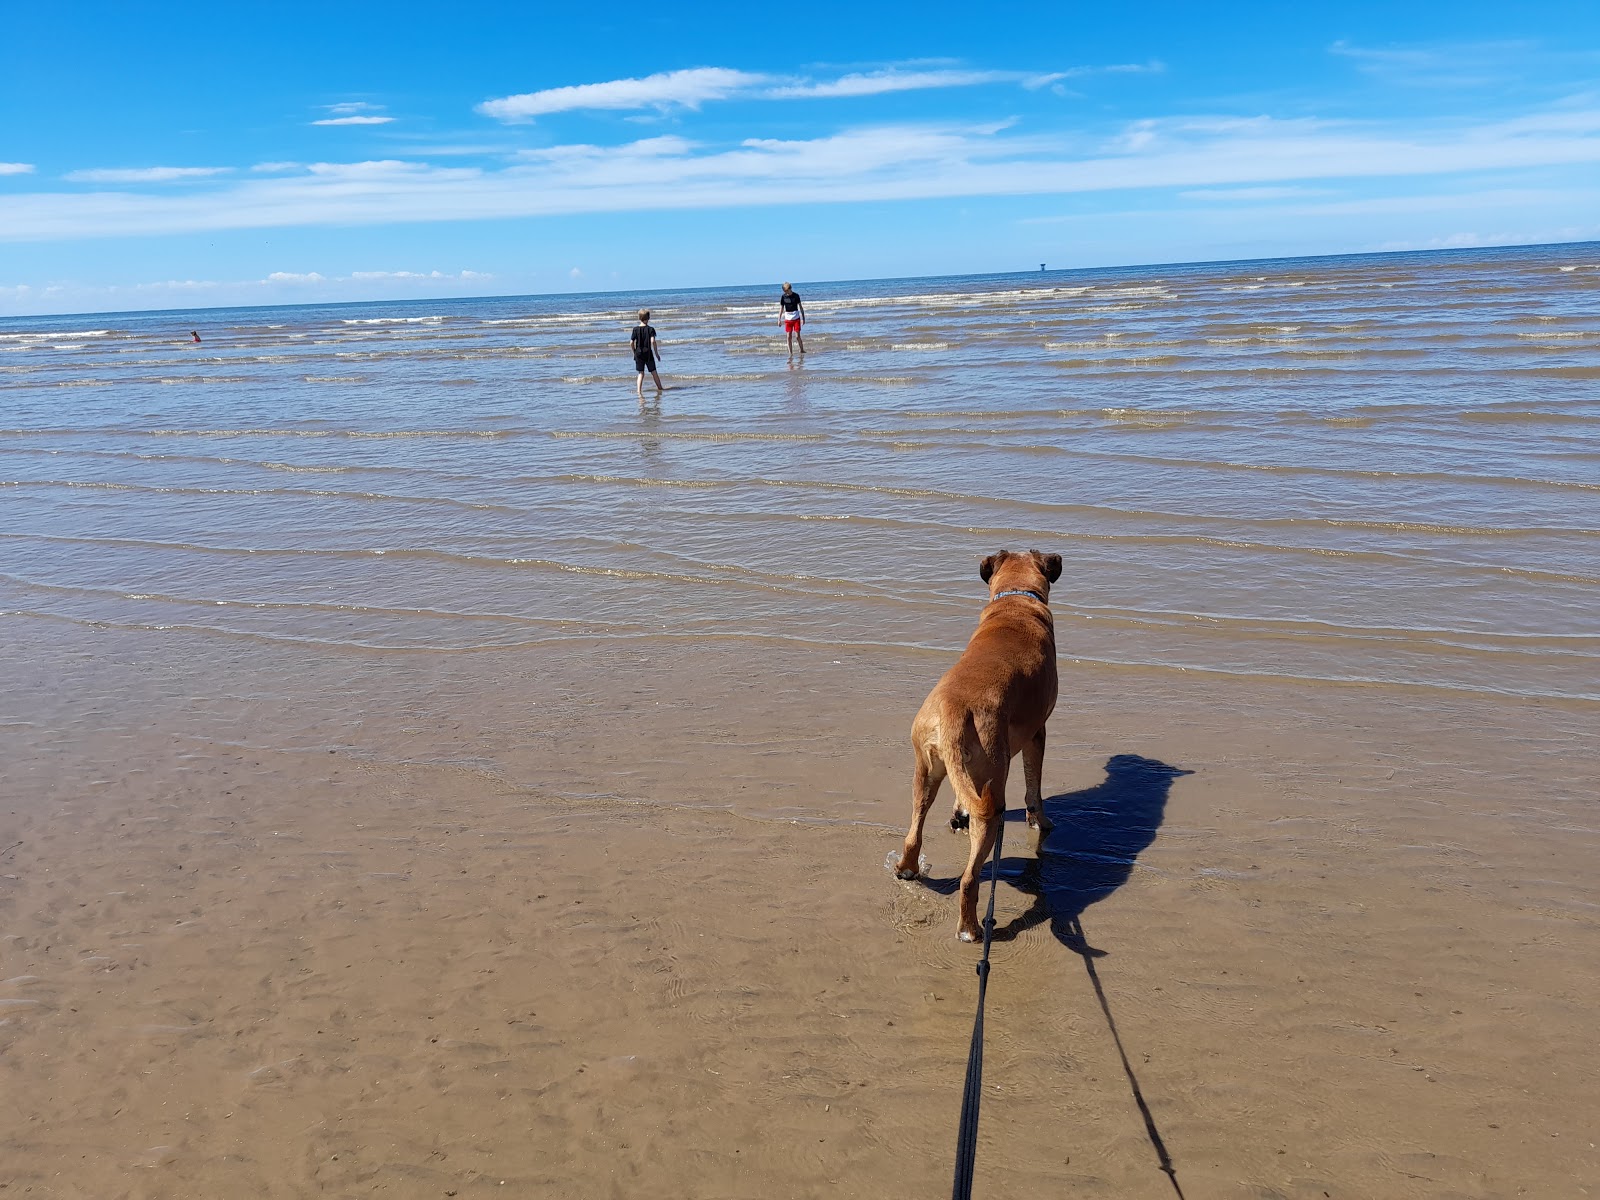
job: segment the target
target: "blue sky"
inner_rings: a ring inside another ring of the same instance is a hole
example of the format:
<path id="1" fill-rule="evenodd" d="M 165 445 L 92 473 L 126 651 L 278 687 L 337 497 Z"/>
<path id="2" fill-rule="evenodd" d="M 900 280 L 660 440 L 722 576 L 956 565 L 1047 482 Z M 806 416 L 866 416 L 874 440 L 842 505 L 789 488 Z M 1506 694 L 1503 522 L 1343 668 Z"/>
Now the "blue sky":
<path id="1" fill-rule="evenodd" d="M 513 5 L 247 3 L 207 6 L 64 2 L 9 6 L 0 33 L 0 314 L 626 289 L 951 273 L 1600 239 L 1600 4 L 1186 4 L 820 3 Z"/>

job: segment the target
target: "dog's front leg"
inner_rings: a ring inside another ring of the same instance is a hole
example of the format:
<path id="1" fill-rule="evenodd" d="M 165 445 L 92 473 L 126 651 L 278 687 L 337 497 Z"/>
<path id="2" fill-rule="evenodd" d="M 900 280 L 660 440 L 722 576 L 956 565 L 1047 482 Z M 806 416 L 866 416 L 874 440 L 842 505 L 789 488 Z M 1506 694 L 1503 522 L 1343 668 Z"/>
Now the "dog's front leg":
<path id="1" fill-rule="evenodd" d="M 1042 772 L 1045 749 L 1045 730 L 1042 726 L 1035 736 L 1024 745 L 1021 752 L 1024 768 L 1026 786 L 1025 793 L 1026 818 L 1028 826 L 1044 834 L 1049 833 L 1053 826 L 1042 809 Z"/>

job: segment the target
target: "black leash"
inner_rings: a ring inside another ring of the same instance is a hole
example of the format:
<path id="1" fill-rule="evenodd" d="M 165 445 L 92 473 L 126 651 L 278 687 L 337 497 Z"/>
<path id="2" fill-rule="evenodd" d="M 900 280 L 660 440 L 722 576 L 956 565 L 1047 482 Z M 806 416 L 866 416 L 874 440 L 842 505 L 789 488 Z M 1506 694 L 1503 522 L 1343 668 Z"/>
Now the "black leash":
<path id="1" fill-rule="evenodd" d="M 981 1097 L 985 998 L 990 965 L 989 956 L 994 923 L 994 912 L 1006 812 L 1000 811 L 991 872 L 991 889 L 986 917 L 982 924 L 983 932 L 982 955 L 976 967 L 979 983 L 976 1012 L 969 1051 L 956 1153 L 952 1200 L 971 1200 L 975 1162 L 977 1130 Z"/>

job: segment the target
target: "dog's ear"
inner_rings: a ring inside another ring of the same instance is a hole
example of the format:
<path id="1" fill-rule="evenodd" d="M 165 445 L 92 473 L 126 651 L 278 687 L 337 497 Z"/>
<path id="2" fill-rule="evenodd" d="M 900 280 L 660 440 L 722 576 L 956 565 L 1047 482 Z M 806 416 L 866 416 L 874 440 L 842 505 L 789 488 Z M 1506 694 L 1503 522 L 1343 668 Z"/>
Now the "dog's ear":
<path id="1" fill-rule="evenodd" d="M 983 582 L 988 583 L 995 569 L 1004 557 L 1006 552 L 1002 552 L 987 556 L 981 561 L 979 571 L 980 577 Z"/>
<path id="2" fill-rule="evenodd" d="M 1043 555 L 1036 551 L 1031 551 L 1034 557 L 1048 581 L 1054 583 L 1059 579 L 1062 568 L 1062 559 L 1060 555 L 1055 553 Z"/>

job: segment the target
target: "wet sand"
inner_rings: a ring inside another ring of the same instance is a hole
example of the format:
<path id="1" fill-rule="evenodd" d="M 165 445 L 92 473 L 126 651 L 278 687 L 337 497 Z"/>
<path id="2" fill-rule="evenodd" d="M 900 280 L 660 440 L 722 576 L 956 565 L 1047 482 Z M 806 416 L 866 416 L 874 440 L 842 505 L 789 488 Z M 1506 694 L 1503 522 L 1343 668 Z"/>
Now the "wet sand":
<path id="1" fill-rule="evenodd" d="M 885 873 L 909 803 L 905 723 L 946 658 L 929 652 L 641 639 L 465 654 L 324 655 L 221 637 L 12 620 L 14 680 L 0 697 L 0 1178 L 5 1196 L 941 1196 L 949 1175 L 976 981 L 947 894 Z M 1595 1188 L 1593 989 L 1600 953 L 1593 808 L 1596 705 L 1384 686 L 1338 686 L 1066 663 L 1044 778 L 1057 828 L 1038 867 L 1032 837 L 1012 823 L 999 896 L 977 1184 L 981 1196 L 1171 1197 L 1358 1197 L 1582 1197 Z M 958 869 L 964 841 L 934 828 L 928 846 L 935 882 Z"/>

